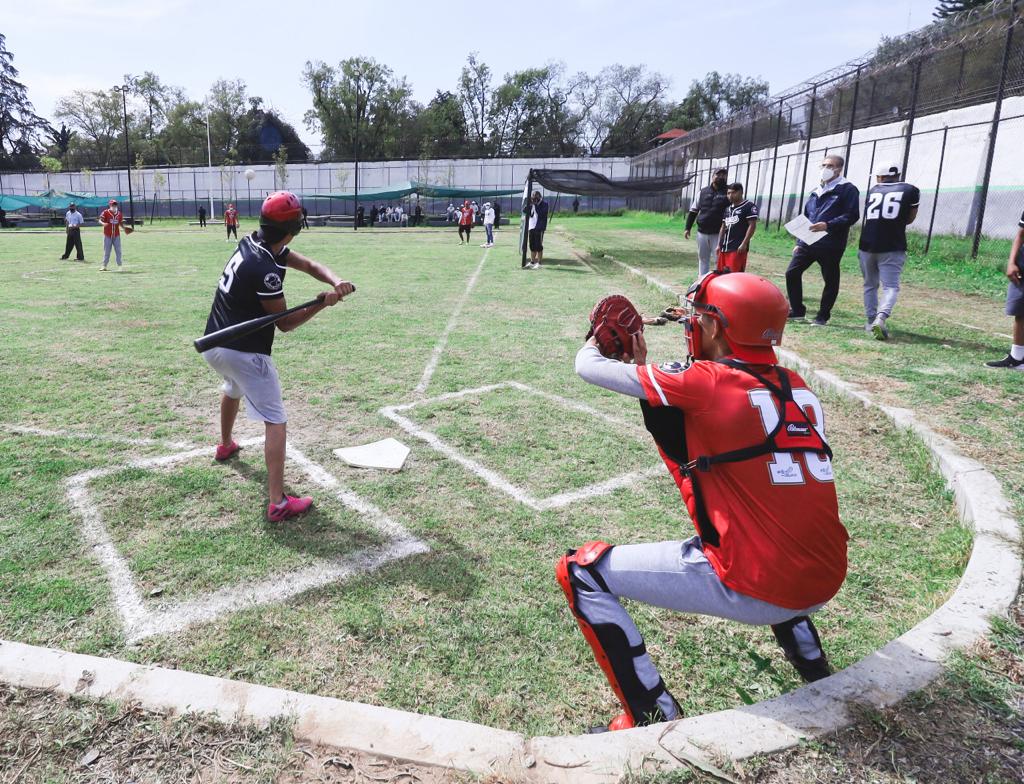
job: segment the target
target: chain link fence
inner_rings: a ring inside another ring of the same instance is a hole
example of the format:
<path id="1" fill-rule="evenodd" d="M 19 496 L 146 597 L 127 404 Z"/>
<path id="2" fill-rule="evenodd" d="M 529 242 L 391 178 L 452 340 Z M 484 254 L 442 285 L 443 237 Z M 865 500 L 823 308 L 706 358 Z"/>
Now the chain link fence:
<path id="1" fill-rule="evenodd" d="M 874 181 L 870 174 L 877 163 L 894 161 L 923 194 L 919 216 L 911 230 L 926 233 L 925 248 L 930 248 L 934 234 L 952 235 L 975 257 L 988 244 L 1014 235 L 1024 202 L 1024 3 L 998 0 L 981 9 L 937 23 L 903 37 L 885 40 L 876 51 L 821 75 L 772 99 L 769 103 L 711 126 L 704 127 L 631 160 L 631 177 L 694 173 L 693 186 L 674 196 L 631 200 L 630 207 L 660 211 L 687 210 L 716 168 L 727 167 L 730 181 L 741 181 L 766 223 L 779 226 L 799 213 L 808 192 L 816 186 L 818 165 L 825 155 L 841 155 L 846 161 L 846 177 L 865 191 Z"/>

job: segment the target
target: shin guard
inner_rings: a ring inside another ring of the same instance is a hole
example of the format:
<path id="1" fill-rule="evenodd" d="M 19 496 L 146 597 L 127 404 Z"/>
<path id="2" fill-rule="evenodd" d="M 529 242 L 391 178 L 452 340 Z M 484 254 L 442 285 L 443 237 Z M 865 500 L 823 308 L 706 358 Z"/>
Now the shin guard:
<path id="1" fill-rule="evenodd" d="M 832 672 L 825 656 L 817 630 L 808 616 L 798 616 L 781 624 L 772 625 L 773 634 L 783 650 L 787 660 L 792 664 L 805 682 L 812 682 L 828 677 Z"/>
<path id="2" fill-rule="evenodd" d="M 580 578 L 575 570 L 584 570 L 598 589 L 610 594 L 600 574 L 592 567 L 613 547 L 605 542 L 595 541 L 587 543 L 577 550 L 571 550 L 556 564 L 556 575 L 576 620 L 597 661 L 625 712 L 622 716 L 617 717 L 609 729 L 623 729 L 670 719 L 658 703 L 659 698 L 667 698 L 676 707 L 676 717 L 681 712 L 661 678 L 652 689 L 642 683 L 636 668 L 635 659 L 647 653 L 642 641 L 636 646 L 630 645 L 626 632 L 618 624 L 593 622 L 580 610 L 578 592 L 593 592 L 595 588 Z"/>

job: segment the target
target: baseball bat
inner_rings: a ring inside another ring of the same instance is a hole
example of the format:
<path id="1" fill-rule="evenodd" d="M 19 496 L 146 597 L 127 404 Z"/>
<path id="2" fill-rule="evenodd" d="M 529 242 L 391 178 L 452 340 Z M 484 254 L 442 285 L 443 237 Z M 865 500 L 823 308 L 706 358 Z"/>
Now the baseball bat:
<path id="1" fill-rule="evenodd" d="M 221 346 L 228 342 L 245 336 L 274 323 L 291 314 L 308 307 L 322 303 L 322 295 L 317 298 L 277 313 L 271 314 L 239 323 L 200 337 L 193 341 L 194 348 L 200 353 L 215 347 Z"/>

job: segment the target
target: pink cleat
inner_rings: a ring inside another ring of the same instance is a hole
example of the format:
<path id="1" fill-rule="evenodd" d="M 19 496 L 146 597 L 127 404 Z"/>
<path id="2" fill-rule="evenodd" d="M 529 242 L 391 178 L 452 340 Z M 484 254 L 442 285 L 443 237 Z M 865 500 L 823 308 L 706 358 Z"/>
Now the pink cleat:
<path id="1" fill-rule="evenodd" d="M 307 512 L 313 504 L 313 500 L 310 496 L 299 498 L 285 495 L 285 502 L 279 506 L 272 503 L 268 504 L 267 513 L 268 519 L 273 522 L 280 522 Z"/>
<path id="2" fill-rule="evenodd" d="M 219 444 L 217 445 L 215 453 L 215 460 L 224 462 L 240 450 L 240 446 L 233 440 L 229 445 Z"/>

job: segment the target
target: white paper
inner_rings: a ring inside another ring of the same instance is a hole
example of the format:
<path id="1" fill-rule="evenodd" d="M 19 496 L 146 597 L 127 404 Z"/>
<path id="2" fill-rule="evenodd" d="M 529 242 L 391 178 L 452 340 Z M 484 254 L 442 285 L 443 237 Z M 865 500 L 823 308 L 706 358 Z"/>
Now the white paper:
<path id="1" fill-rule="evenodd" d="M 814 232 L 810 231 L 811 222 L 805 215 L 801 214 L 785 224 L 785 227 L 791 235 L 809 245 L 812 245 L 821 239 L 826 236 L 827 232 Z"/>
<path id="2" fill-rule="evenodd" d="M 397 471 L 401 469 L 411 449 L 395 439 L 389 438 L 373 443 L 354 447 L 334 449 L 334 454 L 349 465 L 362 468 L 376 468 Z"/>

